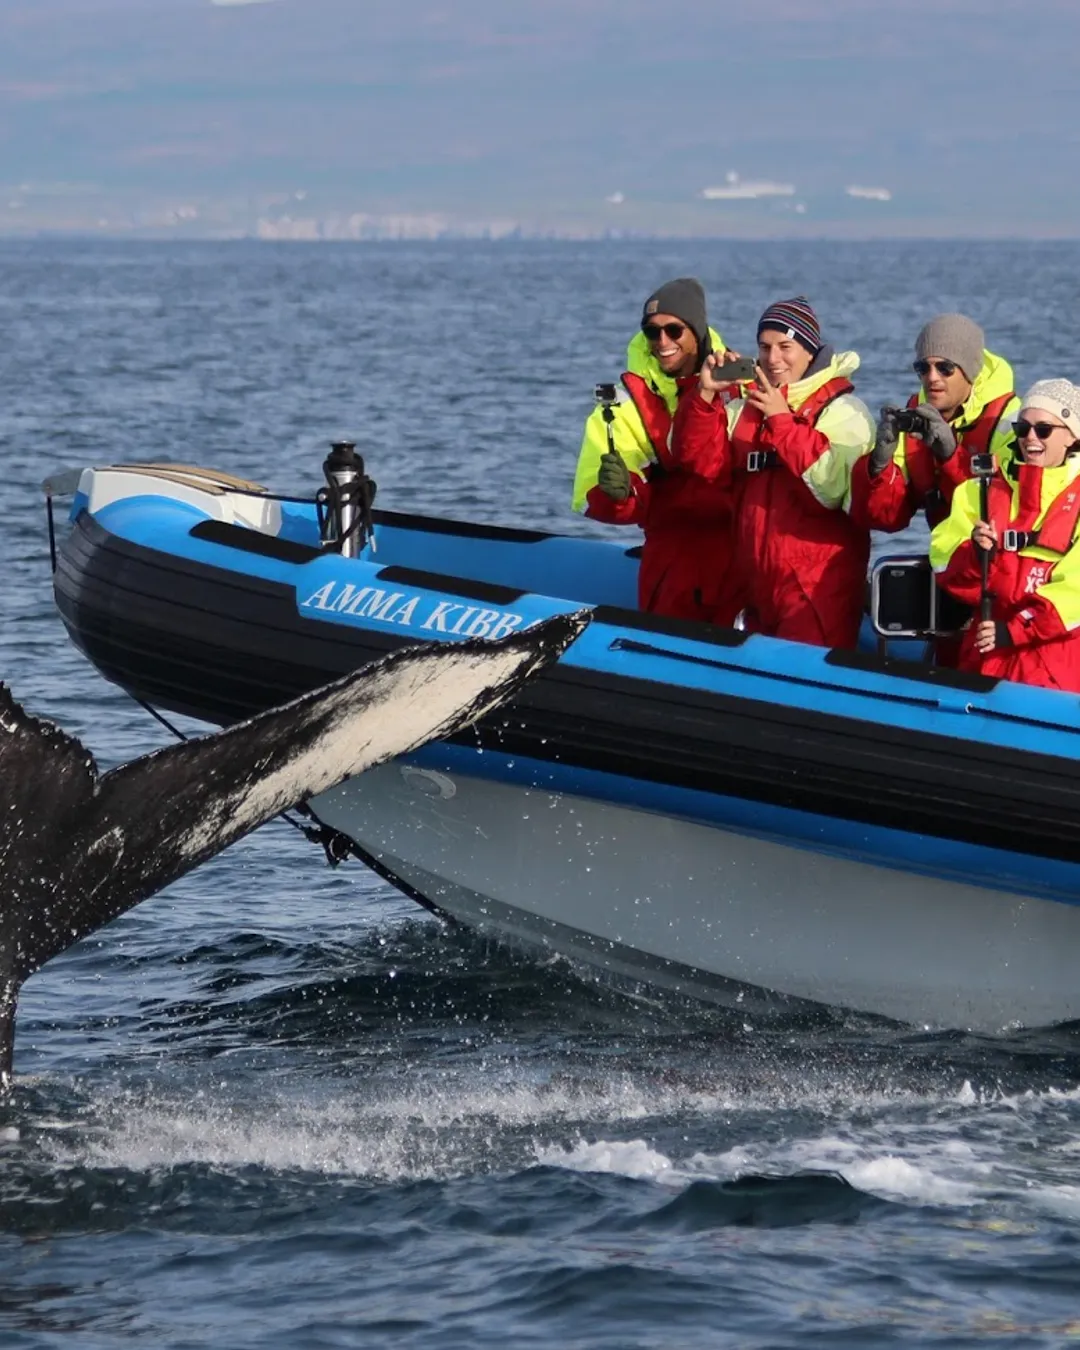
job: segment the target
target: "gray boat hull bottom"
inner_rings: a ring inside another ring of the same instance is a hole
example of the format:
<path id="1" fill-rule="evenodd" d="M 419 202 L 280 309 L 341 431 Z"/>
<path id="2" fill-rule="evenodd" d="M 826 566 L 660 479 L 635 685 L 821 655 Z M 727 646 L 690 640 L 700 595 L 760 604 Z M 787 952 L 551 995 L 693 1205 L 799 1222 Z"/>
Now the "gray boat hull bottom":
<path id="1" fill-rule="evenodd" d="M 1073 954 L 1080 949 L 1080 907 L 918 874 L 621 805 L 423 768 L 397 761 L 341 785 L 310 803 L 319 820 L 347 835 L 387 873 L 442 912 L 486 935 L 580 960 L 608 972 L 711 1001 L 729 1004 L 741 985 L 803 1001 L 873 1013 L 925 1027 L 965 1028 L 986 1033 L 1080 1018 L 1080 988 Z"/>

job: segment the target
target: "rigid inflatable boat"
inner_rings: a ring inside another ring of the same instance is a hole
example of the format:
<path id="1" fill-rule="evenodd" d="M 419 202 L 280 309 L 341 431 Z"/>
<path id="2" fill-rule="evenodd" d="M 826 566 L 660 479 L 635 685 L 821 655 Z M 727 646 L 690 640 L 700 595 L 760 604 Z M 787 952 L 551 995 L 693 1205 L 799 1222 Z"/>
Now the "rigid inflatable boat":
<path id="1" fill-rule="evenodd" d="M 1076 1019 L 1080 1010 L 1080 698 L 894 659 L 877 651 L 831 651 L 699 624 L 657 619 L 634 610 L 637 557 L 625 544 L 380 511 L 354 557 L 326 528 L 325 509 L 207 469 L 168 464 L 88 468 L 51 489 L 74 491 L 69 530 L 54 545 L 56 603 L 72 638 L 105 678 L 152 706 L 223 725 L 291 698 L 404 644 L 502 636 L 548 616 L 590 607 L 591 623 L 559 662 L 478 728 L 343 784 L 308 804 L 319 822 L 347 837 L 380 873 L 431 909 L 497 937 L 560 953 L 662 988 L 723 1002 L 755 991 L 866 1011 L 917 1024 L 990 1030 Z"/>

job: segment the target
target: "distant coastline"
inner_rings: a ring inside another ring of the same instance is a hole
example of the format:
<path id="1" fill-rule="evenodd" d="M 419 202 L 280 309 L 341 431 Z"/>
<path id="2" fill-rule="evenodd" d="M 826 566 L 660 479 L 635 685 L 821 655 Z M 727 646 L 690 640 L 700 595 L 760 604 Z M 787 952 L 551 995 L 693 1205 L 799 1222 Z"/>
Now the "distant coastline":
<path id="1" fill-rule="evenodd" d="M 0 224 L 0 242 L 67 240 L 110 242 L 207 243 L 231 243 L 341 246 L 345 245 L 444 244 L 679 242 L 781 243 L 786 242 L 883 243 L 887 242 L 1064 243 L 1080 241 L 1080 229 L 1021 233 L 1013 229 L 975 232 L 944 228 L 929 222 L 905 229 L 895 220 L 888 229 L 869 231 L 834 223 L 828 226 L 806 222 L 798 229 L 765 229 L 660 231 L 571 228 L 530 229 L 518 228 L 499 231 L 449 229 L 430 232 L 368 232 L 351 235 L 332 232 L 275 232 L 229 228 L 208 229 L 133 227 L 102 227 L 71 225 L 8 227 Z"/>

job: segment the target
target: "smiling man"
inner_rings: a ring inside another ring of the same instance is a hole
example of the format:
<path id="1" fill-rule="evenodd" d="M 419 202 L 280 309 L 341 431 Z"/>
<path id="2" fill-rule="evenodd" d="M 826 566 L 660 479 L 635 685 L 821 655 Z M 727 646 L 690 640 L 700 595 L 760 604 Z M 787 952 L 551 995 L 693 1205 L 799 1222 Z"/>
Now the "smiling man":
<path id="1" fill-rule="evenodd" d="M 960 314 L 940 314 L 925 325 L 916 339 L 914 369 L 922 385 L 903 410 L 890 405 L 882 408 L 872 452 L 853 469 L 851 515 L 868 528 L 891 532 L 906 528 L 919 510 L 924 510 L 931 529 L 947 517 L 956 487 L 972 477 L 971 457 L 989 451 L 1000 465 L 1011 457 L 1011 420 L 1019 405 L 1013 389 L 1013 371 L 1008 362 L 986 349 L 983 331 L 972 319 Z"/>
<path id="2" fill-rule="evenodd" d="M 723 340 L 708 324 L 704 289 L 695 278 L 678 278 L 664 284 L 645 300 L 639 333 L 630 341 L 622 384 L 625 395 L 614 407 L 596 409 L 587 420 L 575 477 L 572 507 L 592 518 L 609 523 L 637 525 L 645 532 L 638 579 L 639 607 L 661 616 L 731 624 L 740 606 L 731 588 L 731 503 L 728 489 L 678 469 L 669 451 L 672 420 L 680 396 L 695 385 L 703 360 L 713 352 L 723 352 Z"/>

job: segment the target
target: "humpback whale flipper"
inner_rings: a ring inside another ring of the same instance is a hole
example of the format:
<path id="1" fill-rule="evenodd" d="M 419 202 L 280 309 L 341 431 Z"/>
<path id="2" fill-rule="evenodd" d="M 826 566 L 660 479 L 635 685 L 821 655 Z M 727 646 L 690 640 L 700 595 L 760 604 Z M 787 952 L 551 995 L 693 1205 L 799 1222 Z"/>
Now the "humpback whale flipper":
<path id="1" fill-rule="evenodd" d="M 289 807 L 375 765 L 457 731 L 512 696 L 531 675 L 555 660 L 588 624 L 587 613 L 560 616 L 496 642 L 479 640 L 397 652 L 336 682 L 223 731 L 158 750 L 99 777 L 93 757 L 79 741 L 51 723 L 27 714 L 0 684 L 0 1086 L 10 1083 L 16 1006 L 20 985 L 47 961 Z"/>

